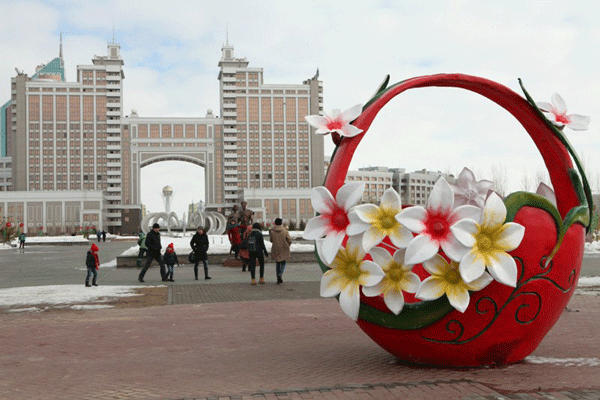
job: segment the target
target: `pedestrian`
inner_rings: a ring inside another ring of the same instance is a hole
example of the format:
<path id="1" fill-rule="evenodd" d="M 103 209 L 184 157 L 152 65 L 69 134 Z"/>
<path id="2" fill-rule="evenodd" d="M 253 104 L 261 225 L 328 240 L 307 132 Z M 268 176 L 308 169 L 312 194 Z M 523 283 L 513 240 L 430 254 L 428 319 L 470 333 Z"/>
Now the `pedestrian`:
<path id="1" fill-rule="evenodd" d="M 234 254 L 234 258 L 237 260 L 240 249 L 240 245 L 242 240 L 240 234 L 239 223 L 236 217 L 230 216 L 228 220 L 226 227 L 229 241 L 231 246 L 230 249 L 230 254 L 233 250 Z"/>
<path id="2" fill-rule="evenodd" d="M 146 236 L 144 232 L 143 231 L 139 233 L 138 243 L 139 247 L 139 249 L 138 258 L 136 262 L 137 266 L 140 267 L 142 263 L 142 261 L 147 252 L 147 248 L 145 244 Z"/>
<path id="3" fill-rule="evenodd" d="M 271 244 L 272 242 L 271 257 L 276 261 L 276 268 L 277 282 L 278 284 L 283 283 L 282 276 L 285 269 L 287 260 L 290 256 L 290 247 L 292 240 L 287 229 L 282 224 L 282 218 L 275 218 L 275 225 L 270 229 L 269 233 Z"/>
<path id="4" fill-rule="evenodd" d="M 25 243 L 26 239 L 26 236 L 24 232 L 20 232 L 22 233 L 19 236 L 19 250 L 22 252 L 24 252 Z"/>
<path id="5" fill-rule="evenodd" d="M 86 257 L 86 261 L 87 273 L 85 283 L 86 287 L 94 286 L 98 286 L 97 284 L 97 280 L 99 265 L 99 258 L 97 252 L 100 250 L 96 244 L 92 243 L 91 247 L 88 251 Z M 92 284 L 89 283 L 90 277 L 92 277 Z"/>
<path id="6" fill-rule="evenodd" d="M 255 273 L 256 267 L 256 262 L 258 258 L 260 269 L 260 284 L 265 284 L 264 275 L 264 256 L 269 256 L 265 246 L 260 223 L 257 222 L 252 225 L 252 230 L 246 241 L 247 241 L 247 247 L 249 254 L 249 267 L 252 281 L 252 285 L 256 285 Z"/>
<path id="7" fill-rule="evenodd" d="M 106 238 L 107 234 L 105 230 L 103 230 L 102 233 L 102 241 L 105 242 L 106 240 Z"/>
<path id="8" fill-rule="evenodd" d="M 101 231 L 97 230 L 96 229 L 97 241 L 100 242 L 101 240 Z"/>
<path id="9" fill-rule="evenodd" d="M 202 261 L 204 268 L 205 280 L 212 279 L 208 274 L 207 257 L 207 253 L 209 246 L 209 241 L 208 237 L 203 228 L 204 227 L 199 226 L 196 233 L 195 233 L 190 242 L 190 246 L 191 246 L 195 254 L 195 263 L 194 268 L 195 280 L 198 280 L 198 266 L 200 261 Z"/>
<path id="10" fill-rule="evenodd" d="M 174 282 L 174 266 L 176 263 L 179 267 L 179 262 L 175 251 L 174 250 L 174 246 L 171 242 L 167 247 L 165 253 L 163 257 L 163 261 L 167 268 L 167 272 L 166 276 L 168 281 Z"/>
<path id="11" fill-rule="evenodd" d="M 247 247 L 247 239 L 252 231 L 252 227 L 248 226 L 241 234 L 241 238 L 242 242 L 240 243 L 240 247 L 239 256 L 242 262 L 242 271 L 249 270 L 249 253 Z"/>
<path id="12" fill-rule="evenodd" d="M 145 244 L 147 248 L 147 254 L 145 264 L 143 268 L 138 277 L 139 282 L 144 282 L 144 277 L 153 260 L 155 260 L 159 263 L 160 269 L 160 273 L 162 281 L 166 281 L 166 268 L 161 256 L 161 242 L 159 230 L 159 224 L 154 223 L 151 231 L 146 235 Z"/>

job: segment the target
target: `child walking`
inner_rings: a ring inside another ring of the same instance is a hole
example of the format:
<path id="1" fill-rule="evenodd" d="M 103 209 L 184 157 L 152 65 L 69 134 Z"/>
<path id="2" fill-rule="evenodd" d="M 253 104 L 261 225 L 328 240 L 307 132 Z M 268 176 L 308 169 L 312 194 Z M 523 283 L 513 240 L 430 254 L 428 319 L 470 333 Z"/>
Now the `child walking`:
<path id="1" fill-rule="evenodd" d="M 94 286 L 98 286 L 96 282 L 97 281 L 98 271 L 100 263 L 99 262 L 98 254 L 99 249 L 96 244 L 92 244 L 90 249 L 87 253 L 86 260 L 87 274 L 85 284 L 86 287 Z M 92 280 L 92 284 L 90 286 L 89 279 L 93 276 Z"/>
<path id="2" fill-rule="evenodd" d="M 174 265 L 180 266 L 178 260 L 175 250 L 174 252 L 174 246 L 172 242 L 167 247 L 165 253 L 163 257 L 163 261 L 167 268 L 166 280 L 171 281 L 169 282 L 174 282 Z"/>

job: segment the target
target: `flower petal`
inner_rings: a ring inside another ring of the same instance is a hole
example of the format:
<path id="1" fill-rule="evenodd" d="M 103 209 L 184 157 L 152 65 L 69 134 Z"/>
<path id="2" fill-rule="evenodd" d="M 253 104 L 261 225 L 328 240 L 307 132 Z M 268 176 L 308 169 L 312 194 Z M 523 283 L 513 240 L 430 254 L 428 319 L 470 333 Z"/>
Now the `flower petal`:
<path id="1" fill-rule="evenodd" d="M 359 236 L 351 236 L 353 237 L 349 237 L 347 242 L 346 243 L 346 248 L 349 249 L 353 249 L 351 250 L 357 249 L 359 254 L 359 257 L 363 258 L 366 254 L 366 252 L 362 244 L 362 238 Z"/>
<path id="2" fill-rule="evenodd" d="M 482 213 L 482 209 L 476 206 L 472 205 L 463 205 L 454 209 L 453 211 L 458 219 L 459 220 L 463 219 L 468 218 L 477 222 L 481 220 Z"/>
<path id="3" fill-rule="evenodd" d="M 494 280 L 491 275 L 486 272 L 484 272 L 482 276 L 471 282 L 467 284 L 467 285 L 471 291 L 477 291 L 481 290 Z"/>
<path id="4" fill-rule="evenodd" d="M 408 270 L 412 269 L 412 266 L 406 263 L 405 260 L 405 248 L 399 248 L 399 249 L 395 251 L 392 257 L 394 262 L 399 265 L 403 266 L 403 270 Z"/>
<path id="5" fill-rule="evenodd" d="M 324 127 L 327 123 L 327 119 L 324 117 L 320 115 L 309 115 L 304 117 L 307 123 L 316 128 L 320 128 Z"/>
<path id="6" fill-rule="evenodd" d="M 385 274 L 379 265 L 371 261 L 366 260 L 361 263 L 360 268 L 363 273 L 360 275 L 359 282 L 361 286 L 369 287 L 378 284 L 384 278 Z"/>
<path id="7" fill-rule="evenodd" d="M 566 103 L 563 99 L 558 93 L 554 93 L 551 98 L 551 100 L 555 113 L 559 115 L 564 114 L 566 113 L 567 109 Z"/>
<path id="8" fill-rule="evenodd" d="M 320 297 L 333 297 L 339 294 L 342 288 L 337 284 L 338 274 L 336 271 L 330 270 L 325 272 L 321 280 L 320 289 Z"/>
<path id="9" fill-rule="evenodd" d="M 363 132 L 363 130 L 358 128 L 353 125 L 349 124 L 347 124 L 341 129 L 337 129 L 336 132 L 343 136 L 349 137 L 353 137 Z"/>
<path id="10" fill-rule="evenodd" d="M 485 271 L 485 260 L 474 252 L 470 250 L 461 260 L 459 266 L 459 271 L 462 278 L 465 283 L 469 284 L 483 275 Z"/>
<path id="11" fill-rule="evenodd" d="M 339 302 L 342 309 L 346 314 L 355 321 L 358 319 L 359 312 L 360 308 L 360 294 L 358 286 L 354 285 L 347 285 L 346 289 L 341 292 L 339 298 Z"/>
<path id="12" fill-rule="evenodd" d="M 544 112 L 551 113 L 554 108 L 551 103 L 545 102 L 536 102 L 537 107 L 542 111 Z"/>
<path id="13" fill-rule="evenodd" d="M 361 220 L 365 222 L 370 223 L 374 221 L 378 212 L 378 207 L 372 204 L 361 204 L 363 205 L 355 206 L 353 210 Z"/>
<path id="14" fill-rule="evenodd" d="M 385 238 L 385 234 L 376 228 L 372 226 L 367 229 L 363 235 L 362 241 L 362 245 L 365 250 L 368 251 L 374 246 L 378 244 Z"/>
<path id="15" fill-rule="evenodd" d="M 476 242 L 475 234 L 476 234 L 478 230 L 478 226 L 477 222 L 471 219 L 464 219 L 457 222 L 450 227 L 451 232 L 459 242 L 468 247 L 473 247 Z"/>
<path id="16" fill-rule="evenodd" d="M 434 276 L 430 276 L 423 281 L 420 286 L 417 292 L 415 297 L 422 300 L 433 300 L 438 298 L 445 294 L 445 285 L 443 281 L 438 277 Z"/>
<path id="17" fill-rule="evenodd" d="M 493 278 L 501 283 L 512 287 L 516 287 L 518 273 L 515 260 L 509 254 L 502 252 L 495 254 L 495 259 L 492 259 L 491 264 L 487 266 L 488 270 Z"/>
<path id="18" fill-rule="evenodd" d="M 372 286 L 362 287 L 362 291 L 365 296 L 370 297 L 374 297 L 379 295 L 382 294 L 384 286 L 381 282 L 377 284 Z"/>
<path id="19" fill-rule="evenodd" d="M 336 201 L 347 211 L 358 202 L 361 198 L 364 192 L 364 182 L 350 182 L 343 185 L 338 191 L 336 195 Z"/>
<path id="20" fill-rule="evenodd" d="M 352 236 L 360 234 L 367 230 L 371 226 L 369 223 L 365 222 L 360 219 L 355 211 L 351 211 L 348 215 L 348 217 L 350 224 L 346 228 L 346 233 L 350 236 Z"/>
<path id="21" fill-rule="evenodd" d="M 370 254 L 374 262 L 380 266 L 383 270 L 389 265 L 392 260 L 391 254 L 386 250 L 382 248 L 378 247 L 374 247 L 369 250 L 369 254 Z"/>
<path id="22" fill-rule="evenodd" d="M 380 207 L 388 209 L 397 209 L 399 213 L 401 209 L 401 201 L 400 197 L 396 191 L 392 188 L 388 188 L 384 193 L 381 198 L 380 203 Z"/>
<path id="23" fill-rule="evenodd" d="M 362 112 L 362 109 L 363 105 L 361 104 L 356 104 L 343 112 L 340 117 L 345 121 L 349 123 L 353 121 L 357 118 L 359 117 Z"/>
<path id="24" fill-rule="evenodd" d="M 485 227 L 494 227 L 503 224 L 506 218 L 506 207 L 504 203 L 500 197 L 494 192 L 488 197 L 483 210 L 483 216 L 482 225 Z"/>
<path id="25" fill-rule="evenodd" d="M 446 294 L 450 303 L 454 308 L 462 313 L 467 309 L 470 300 L 470 296 L 467 290 L 459 286 L 449 286 L 447 290 L 446 289 Z"/>
<path id="26" fill-rule="evenodd" d="M 431 274 L 442 275 L 449 266 L 446 260 L 440 254 L 436 254 L 435 256 L 430 259 L 423 262 L 422 264 L 425 269 Z"/>
<path id="27" fill-rule="evenodd" d="M 446 180 L 442 177 L 440 177 L 432 189 L 430 196 L 428 200 L 427 209 L 431 210 L 435 210 L 444 209 L 451 210 L 454 205 L 454 193 L 452 189 Z"/>
<path id="28" fill-rule="evenodd" d="M 396 220 L 402 225 L 406 228 L 413 232 L 418 233 L 422 232 L 425 228 L 423 221 L 425 220 L 427 213 L 426 209 L 421 206 L 413 206 L 405 209 L 395 216 Z"/>
<path id="29" fill-rule="evenodd" d="M 421 283 L 419 276 L 412 272 L 408 272 L 406 273 L 405 274 L 405 280 L 403 285 L 402 288 L 405 292 L 412 293 L 416 293 Z"/>
<path id="30" fill-rule="evenodd" d="M 413 235 L 407 228 L 401 227 L 389 234 L 390 239 L 395 246 L 401 248 L 406 248 L 410 243 L 413 239 Z"/>
<path id="31" fill-rule="evenodd" d="M 384 296 L 384 301 L 389 310 L 393 312 L 397 316 L 402 310 L 404 306 L 405 301 L 402 293 L 395 290 L 389 290 Z"/>
<path id="32" fill-rule="evenodd" d="M 567 125 L 570 129 L 578 131 L 583 130 L 587 130 L 589 125 L 591 121 L 591 117 L 577 114 L 572 114 L 568 116 L 568 117 L 570 121 Z"/>
<path id="33" fill-rule="evenodd" d="M 447 240 L 441 243 L 441 247 L 444 252 L 448 257 L 454 261 L 459 262 L 462 258 L 470 249 L 470 247 L 468 247 L 459 242 L 453 234 L 449 234 Z"/>
<path id="34" fill-rule="evenodd" d="M 323 186 L 319 186 L 312 189 L 311 194 L 311 204 L 314 210 L 319 213 L 326 213 L 331 209 L 331 205 L 335 203 L 335 201 L 332 195 L 327 188 Z"/>
<path id="35" fill-rule="evenodd" d="M 406 250 L 405 259 L 406 263 L 413 265 L 421 263 L 435 256 L 435 255 L 439 250 L 439 246 L 438 242 L 432 241 L 428 235 L 421 234 L 417 236 L 411 241 Z"/>
<path id="36" fill-rule="evenodd" d="M 535 193 L 544 197 L 550 201 L 556 208 L 557 205 L 556 200 L 556 196 L 554 190 L 549 186 L 543 182 L 540 182 L 540 183 Z"/>
<path id="37" fill-rule="evenodd" d="M 462 171 L 460 173 L 458 177 L 457 184 L 460 188 L 464 190 L 466 189 L 470 189 L 469 184 L 472 183 L 476 182 L 476 179 L 474 173 L 469 168 L 465 167 L 464 167 Z"/>
<path id="38" fill-rule="evenodd" d="M 303 238 L 307 240 L 313 240 L 324 237 L 327 233 L 329 229 L 329 224 L 327 219 L 321 216 L 316 216 L 318 217 L 311 218 L 307 223 L 303 234 Z"/>
<path id="39" fill-rule="evenodd" d="M 332 263 L 341 247 L 345 234 L 344 232 L 330 232 L 325 238 L 322 245 L 322 254 L 324 258 L 324 262 L 328 265 Z"/>
<path id="40" fill-rule="evenodd" d="M 511 251 L 517 248 L 520 244 L 524 236 L 525 231 L 525 227 L 517 223 L 510 222 L 503 225 L 503 230 L 501 236 L 495 243 L 505 251 Z"/>

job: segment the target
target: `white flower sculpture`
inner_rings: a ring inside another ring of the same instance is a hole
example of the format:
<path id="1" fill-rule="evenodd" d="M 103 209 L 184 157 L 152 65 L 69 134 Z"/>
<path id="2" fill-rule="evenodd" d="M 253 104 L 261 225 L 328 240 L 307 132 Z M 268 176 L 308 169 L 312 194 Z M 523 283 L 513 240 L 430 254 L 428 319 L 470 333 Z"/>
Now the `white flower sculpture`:
<path id="1" fill-rule="evenodd" d="M 556 92 L 551 98 L 551 103 L 543 102 L 537 102 L 536 104 L 541 111 L 543 112 L 547 119 L 560 129 L 562 129 L 566 126 L 574 130 L 587 130 L 591 119 L 590 117 L 577 114 L 573 114 L 567 115 L 567 107 L 565 102 L 561 96 Z"/>
<path id="2" fill-rule="evenodd" d="M 460 173 L 456 182 L 456 184 L 449 184 L 454 192 L 454 206 L 457 207 L 463 205 L 474 205 L 478 207 L 483 208 L 488 192 L 493 189 L 493 182 L 486 180 L 481 180 L 477 181 L 473 172 L 469 169 L 465 167 Z"/>
<path id="3" fill-rule="evenodd" d="M 342 136 L 351 137 L 355 136 L 361 133 L 362 129 L 357 128 L 349 123 L 353 121 L 362 113 L 362 105 L 358 104 L 343 112 L 338 109 L 332 110 L 331 115 L 324 114 L 326 116 L 314 115 L 305 116 L 305 120 L 313 127 L 318 129 L 314 132 L 317 134 L 326 134 L 336 132 Z"/>

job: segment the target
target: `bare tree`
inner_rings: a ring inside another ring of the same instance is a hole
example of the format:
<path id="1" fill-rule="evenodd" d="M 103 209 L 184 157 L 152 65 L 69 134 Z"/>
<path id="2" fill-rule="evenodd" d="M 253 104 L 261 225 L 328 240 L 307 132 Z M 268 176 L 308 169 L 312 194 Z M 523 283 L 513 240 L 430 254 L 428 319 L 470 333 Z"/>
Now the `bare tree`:
<path id="1" fill-rule="evenodd" d="M 507 170 L 505 166 L 501 163 L 493 164 L 490 169 L 492 179 L 491 179 L 494 184 L 494 190 L 503 197 L 507 189 Z"/>
<path id="2" fill-rule="evenodd" d="M 526 192 L 530 191 L 531 183 L 532 183 L 527 168 L 523 168 L 521 178 L 521 190 L 526 191 Z"/>
<path id="3" fill-rule="evenodd" d="M 537 189 L 541 183 L 544 183 L 551 187 L 552 186 L 547 172 L 545 169 L 539 169 L 536 171 L 535 180 L 535 187 L 536 191 Z"/>

